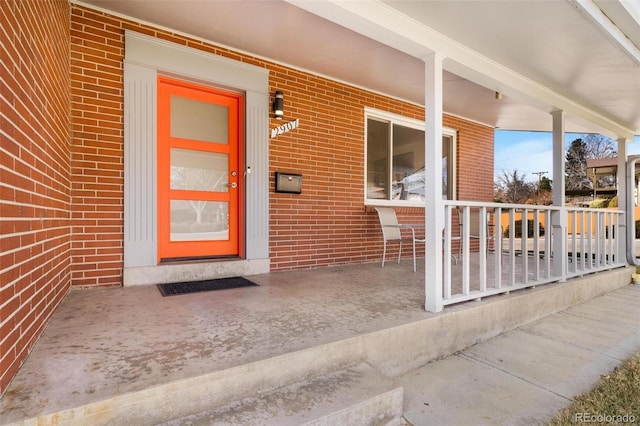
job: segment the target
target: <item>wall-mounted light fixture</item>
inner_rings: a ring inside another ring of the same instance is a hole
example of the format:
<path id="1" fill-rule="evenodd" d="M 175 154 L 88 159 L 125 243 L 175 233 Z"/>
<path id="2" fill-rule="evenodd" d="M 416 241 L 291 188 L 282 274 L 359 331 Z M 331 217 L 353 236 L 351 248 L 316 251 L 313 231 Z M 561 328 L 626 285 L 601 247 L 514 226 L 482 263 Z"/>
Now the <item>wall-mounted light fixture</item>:
<path id="1" fill-rule="evenodd" d="M 276 119 L 282 119 L 283 117 L 283 104 L 284 100 L 282 91 L 276 91 L 275 94 L 275 98 L 273 104 L 273 110 Z"/>

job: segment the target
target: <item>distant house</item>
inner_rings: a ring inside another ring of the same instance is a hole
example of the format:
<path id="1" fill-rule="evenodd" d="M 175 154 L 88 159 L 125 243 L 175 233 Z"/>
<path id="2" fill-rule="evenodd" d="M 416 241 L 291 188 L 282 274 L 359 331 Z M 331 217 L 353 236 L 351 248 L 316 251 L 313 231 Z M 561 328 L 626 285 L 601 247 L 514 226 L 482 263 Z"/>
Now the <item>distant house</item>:
<path id="1" fill-rule="evenodd" d="M 591 159 L 587 160 L 587 172 L 593 183 L 593 189 L 590 195 L 595 199 L 602 197 L 609 198 L 616 196 L 618 193 L 618 157 L 610 157 L 601 159 Z M 633 202 L 632 206 L 633 210 L 633 215 L 637 228 L 637 223 L 640 219 L 640 204 L 638 198 L 640 187 L 640 168 L 635 161 L 635 168 L 633 186 L 628 190 L 633 191 L 631 198 Z"/>
<path id="2" fill-rule="evenodd" d="M 617 191 L 617 179 L 618 157 L 608 157 L 610 158 L 594 159 L 587 159 L 587 174 L 592 181 L 593 197 L 596 198 L 600 195 L 605 195 L 611 197 L 616 195 Z"/>

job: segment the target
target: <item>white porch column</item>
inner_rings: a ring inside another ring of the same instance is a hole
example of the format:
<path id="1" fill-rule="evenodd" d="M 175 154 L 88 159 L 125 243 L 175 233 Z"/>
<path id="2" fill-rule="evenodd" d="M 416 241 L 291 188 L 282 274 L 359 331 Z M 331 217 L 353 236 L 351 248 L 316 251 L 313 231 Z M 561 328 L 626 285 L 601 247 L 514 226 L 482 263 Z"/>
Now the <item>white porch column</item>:
<path id="1" fill-rule="evenodd" d="M 442 66 L 443 58 L 440 54 L 434 53 L 425 58 L 425 106 L 426 112 L 425 127 L 425 184 L 426 188 L 425 213 L 426 238 L 425 259 L 425 309 L 430 312 L 438 312 L 443 309 L 442 296 L 442 287 L 443 273 L 442 269 L 443 247 L 442 239 L 444 224 L 444 212 L 442 196 L 442 131 L 443 95 L 442 76 L 443 70 Z"/>
<path id="2" fill-rule="evenodd" d="M 553 135 L 553 205 L 557 207 L 565 207 L 565 141 L 564 118 L 564 111 L 554 111 L 552 113 L 553 125 L 552 123 Z M 551 217 L 551 222 L 553 241 L 553 272 L 555 276 L 559 277 L 561 282 L 566 281 L 567 269 L 567 241 L 566 237 L 567 225 L 567 212 L 563 209 L 559 211 L 553 211 Z M 550 234 L 545 237 L 549 238 Z"/>
<path id="3" fill-rule="evenodd" d="M 624 211 L 626 215 L 633 215 L 634 209 L 632 204 L 628 209 L 627 207 L 628 191 L 634 189 L 628 188 L 627 181 L 626 165 L 627 159 L 627 141 L 624 137 L 617 140 L 618 145 L 617 182 L 618 209 Z M 618 254 L 626 259 L 627 255 L 627 222 L 626 217 L 621 223 L 617 223 L 615 233 L 616 241 L 618 245 Z M 635 233 L 635 227 L 629 230 Z"/>

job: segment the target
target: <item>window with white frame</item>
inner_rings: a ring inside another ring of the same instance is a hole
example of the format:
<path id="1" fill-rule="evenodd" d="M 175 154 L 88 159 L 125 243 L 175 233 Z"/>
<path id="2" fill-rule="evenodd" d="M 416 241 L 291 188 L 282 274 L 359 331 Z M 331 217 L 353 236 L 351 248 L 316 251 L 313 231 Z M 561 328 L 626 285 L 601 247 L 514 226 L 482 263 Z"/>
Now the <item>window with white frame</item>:
<path id="1" fill-rule="evenodd" d="M 372 204 L 381 202 L 402 205 L 424 205 L 425 195 L 425 141 L 424 122 L 388 113 L 368 110 L 365 114 L 366 131 L 366 202 Z M 455 157 L 456 131 L 444 127 L 442 145 L 442 194 L 444 199 L 455 199 Z"/>

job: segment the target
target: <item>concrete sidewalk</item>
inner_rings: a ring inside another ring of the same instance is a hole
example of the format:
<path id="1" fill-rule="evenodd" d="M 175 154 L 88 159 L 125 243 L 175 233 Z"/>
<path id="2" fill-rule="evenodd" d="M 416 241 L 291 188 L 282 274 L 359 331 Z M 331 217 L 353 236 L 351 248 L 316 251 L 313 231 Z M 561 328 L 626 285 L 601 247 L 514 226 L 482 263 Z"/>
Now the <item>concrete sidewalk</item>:
<path id="1" fill-rule="evenodd" d="M 430 363 L 398 378 L 399 384 L 404 387 L 404 418 L 413 425 L 529 425 L 546 423 L 571 403 L 573 398 L 587 391 L 599 381 L 600 376 L 612 370 L 627 358 L 640 350 L 640 285 L 630 285 L 501 335 L 441 360 Z"/>

